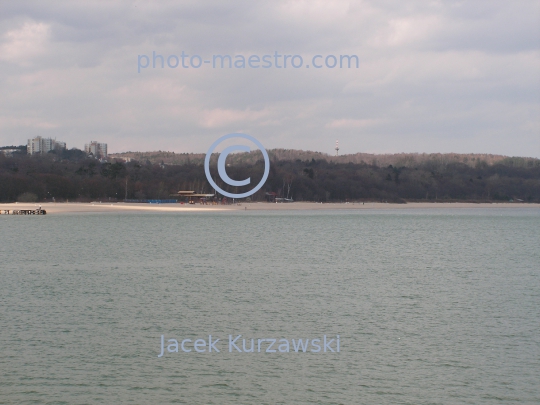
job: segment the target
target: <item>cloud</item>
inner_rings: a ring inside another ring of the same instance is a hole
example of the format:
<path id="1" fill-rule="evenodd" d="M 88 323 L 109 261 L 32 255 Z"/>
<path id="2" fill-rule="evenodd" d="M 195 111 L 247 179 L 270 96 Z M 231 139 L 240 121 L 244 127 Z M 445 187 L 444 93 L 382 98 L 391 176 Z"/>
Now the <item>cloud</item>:
<path id="1" fill-rule="evenodd" d="M 394 47 L 414 44 L 428 39 L 437 33 L 443 26 L 441 17 L 436 15 L 429 15 L 427 16 L 417 16 L 413 17 L 392 19 L 388 21 L 388 25 L 386 30 L 382 30 L 380 34 L 372 39 L 371 44 L 376 47 Z"/>
<path id="2" fill-rule="evenodd" d="M 325 126 L 328 128 L 339 129 L 343 128 L 352 129 L 359 128 L 363 128 L 380 124 L 382 120 L 370 119 L 339 119 L 337 120 L 333 120 Z"/>
<path id="3" fill-rule="evenodd" d="M 258 121 L 269 116 L 269 111 L 258 111 L 244 110 L 242 111 L 238 110 L 216 109 L 204 111 L 200 122 L 203 127 L 210 128 L 218 128 L 233 124 L 237 124 L 256 121 Z"/>
<path id="4" fill-rule="evenodd" d="M 0 118 L 0 129 L 9 128 L 15 126 L 21 126 L 30 127 L 38 129 L 56 129 L 62 127 L 59 123 L 43 121 L 38 117 L 26 117 L 22 118 L 4 116 Z"/>
<path id="5" fill-rule="evenodd" d="M 488 2 L 398 1 L 316 1 L 292 0 L 223 2 L 219 1 L 105 2 L 94 0 L 82 2 L 49 1 L 5 2 L 0 17 L 0 144 L 22 144 L 33 135 L 54 136 L 80 148 L 92 138 L 109 143 L 110 151 L 155 149 L 183 151 L 205 151 L 212 141 L 224 133 L 242 130 L 261 139 L 266 147 L 299 148 L 331 152 L 338 137 L 343 153 L 387 151 L 394 152 L 479 152 L 540 156 L 540 35 L 537 22 L 540 6 L 537 1 L 510 2 L 498 0 Z M 215 69 L 205 66 L 198 69 L 147 69 L 137 74 L 137 55 L 154 52 L 165 55 L 185 53 L 210 57 L 214 54 L 299 54 L 308 62 L 315 55 L 359 55 L 359 69 L 291 69 Z"/>
<path id="6" fill-rule="evenodd" d="M 50 35 L 50 25 L 40 22 L 34 22 L 32 21 L 23 23 L 19 28 L 8 31 L 2 37 L 0 44 L 0 60 L 25 65 L 37 57 L 43 55 L 47 52 L 47 45 Z"/>

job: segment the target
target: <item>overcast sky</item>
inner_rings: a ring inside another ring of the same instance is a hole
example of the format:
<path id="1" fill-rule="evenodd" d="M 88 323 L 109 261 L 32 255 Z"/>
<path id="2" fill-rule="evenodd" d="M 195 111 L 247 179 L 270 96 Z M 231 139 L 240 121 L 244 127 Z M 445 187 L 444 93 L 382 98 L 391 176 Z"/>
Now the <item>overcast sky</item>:
<path id="1" fill-rule="evenodd" d="M 337 138 L 343 153 L 451 152 L 486 153 L 540 157 L 540 1 L 428 1 L 379 0 L 367 1 L 145 1 L 0 1 L 0 145 L 25 144 L 28 137 L 43 135 L 67 142 L 68 146 L 82 148 L 90 139 L 108 143 L 110 152 L 160 150 L 180 152 L 205 152 L 215 139 L 230 132 L 243 132 L 258 138 L 267 148 L 306 149 L 332 153 Z M 305 60 L 302 68 L 216 69 L 204 64 L 198 69 L 161 67 L 137 70 L 138 56 L 154 52 L 163 55 L 197 54 L 210 61 L 213 54 L 249 55 L 298 54 Z M 314 55 L 358 55 L 359 68 L 306 68 Z"/>

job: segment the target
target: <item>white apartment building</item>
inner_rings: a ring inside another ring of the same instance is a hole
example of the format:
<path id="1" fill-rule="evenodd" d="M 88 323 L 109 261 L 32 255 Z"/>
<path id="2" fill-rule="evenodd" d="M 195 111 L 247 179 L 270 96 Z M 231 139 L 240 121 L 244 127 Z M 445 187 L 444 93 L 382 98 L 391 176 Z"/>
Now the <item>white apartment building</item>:
<path id="1" fill-rule="evenodd" d="M 105 143 L 100 143 L 96 141 L 92 141 L 88 144 L 85 144 L 85 148 L 84 149 L 87 154 L 91 154 L 95 157 L 100 158 L 106 158 L 107 156 L 107 144 Z"/>
<path id="2" fill-rule="evenodd" d="M 37 153 L 44 154 L 50 151 L 58 149 L 66 149 L 66 142 L 56 141 L 56 139 L 48 138 L 43 138 L 40 136 L 36 137 L 28 140 L 27 145 L 27 153 L 32 155 Z"/>

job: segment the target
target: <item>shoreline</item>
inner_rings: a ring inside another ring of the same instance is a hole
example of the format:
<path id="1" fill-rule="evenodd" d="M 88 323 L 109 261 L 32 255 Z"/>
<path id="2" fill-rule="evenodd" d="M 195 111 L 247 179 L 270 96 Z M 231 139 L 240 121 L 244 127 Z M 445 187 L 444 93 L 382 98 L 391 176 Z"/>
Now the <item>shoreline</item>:
<path id="1" fill-rule="evenodd" d="M 78 213 L 113 212 L 123 211 L 148 212 L 216 212 L 239 211 L 289 211 L 312 210 L 377 210 L 400 209 L 453 208 L 533 208 L 540 209 L 540 203 L 512 203 L 508 202 L 498 203 L 436 202 L 413 202 L 404 204 L 371 202 L 363 203 L 326 203 L 304 202 L 285 203 L 247 202 L 231 205 L 204 205 L 196 204 L 192 205 L 175 203 L 169 204 L 125 203 L 102 203 L 98 202 L 84 203 L 14 203 L 0 204 L 0 214 L 4 215 L 4 210 L 14 210 L 35 209 L 40 206 L 49 214 Z"/>

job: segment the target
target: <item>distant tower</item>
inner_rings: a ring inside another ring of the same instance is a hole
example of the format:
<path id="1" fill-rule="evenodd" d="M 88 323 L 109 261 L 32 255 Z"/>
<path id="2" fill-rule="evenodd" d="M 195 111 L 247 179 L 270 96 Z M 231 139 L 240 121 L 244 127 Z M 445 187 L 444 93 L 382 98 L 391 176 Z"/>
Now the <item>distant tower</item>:
<path id="1" fill-rule="evenodd" d="M 336 146 L 335 148 L 336 152 L 336 156 L 338 156 L 339 150 L 339 146 L 338 142 L 340 141 L 336 140 Z"/>

